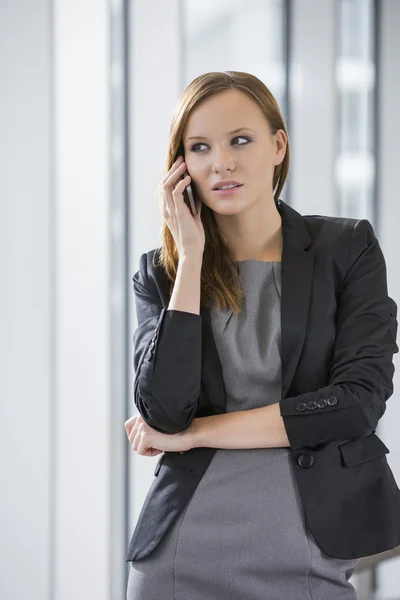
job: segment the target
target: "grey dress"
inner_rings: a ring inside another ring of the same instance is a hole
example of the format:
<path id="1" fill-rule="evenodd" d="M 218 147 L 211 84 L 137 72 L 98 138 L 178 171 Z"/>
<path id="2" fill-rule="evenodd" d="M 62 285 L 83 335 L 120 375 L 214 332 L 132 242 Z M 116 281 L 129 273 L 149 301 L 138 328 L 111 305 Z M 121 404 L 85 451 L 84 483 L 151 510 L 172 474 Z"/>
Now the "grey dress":
<path id="1" fill-rule="evenodd" d="M 348 560 L 329 557 L 320 550 L 306 522 L 288 447 L 245 449 L 217 449 L 209 466 L 187 506 L 153 552 L 143 560 L 131 562 L 126 600 L 304 600 L 357 600 L 356 592 L 349 580 L 359 563 L 359 559 Z M 237 315 L 229 309 L 218 311 L 213 307 L 210 313 L 213 331 L 222 366 L 227 396 L 227 412 L 247 410 L 279 402 L 281 394 L 280 316 L 281 263 L 252 260 L 236 262 L 246 293 L 242 313 Z"/>

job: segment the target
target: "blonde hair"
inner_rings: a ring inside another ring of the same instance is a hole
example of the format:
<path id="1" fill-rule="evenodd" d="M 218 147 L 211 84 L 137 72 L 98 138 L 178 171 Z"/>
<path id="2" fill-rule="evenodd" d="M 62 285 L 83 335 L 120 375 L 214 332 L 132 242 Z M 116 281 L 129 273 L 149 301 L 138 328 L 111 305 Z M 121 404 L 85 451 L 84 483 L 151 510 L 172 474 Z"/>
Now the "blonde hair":
<path id="1" fill-rule="evenodd" d="M 223 72 L 209 72 L 197 77 L 188 85 L 179 98 L 172 116 L 169 133 L 169 143 L 164 165 L 163 174 L 157 188 L 157 195 L 160 211 L 163 216 L 163 196 L 162 181 L 180 154 L 184 154 L 182 135 L 190 114 L 201 101 L 229 89 L 238 89 L 245 93 L 257 103 L 268 121 L 272 135 L 281 129 L 287 134 L 286 127 L 276 99 L 263 82 L 249 72 L 225 71 Z M 237 313 L 241 311 L 240 304 L 244 294 L 237 271 L 234 269 L 229 250 L 219 230 L 212 210 L 203 202 L 201 209 L 201 218 L 205 234 L 205 243 L 201 274 L 201 295 L 200 306 L 209 309 L 213 299 L 219 309 L 226 306 Z M 171 283 L 169 295 L 171 295 L 176 276 L 179 258 L 175 242 L 166 221 L 163 217 L 160 235 L 160 245 L 158 253 L 158 263 L 164 270 Z M 287 138 L 287 149 L 283 161 L 275 167 L 273 177 L 273 189 L 275 202 L 279 197 L 289 171 L 290 157 L 289 138 Z"/>

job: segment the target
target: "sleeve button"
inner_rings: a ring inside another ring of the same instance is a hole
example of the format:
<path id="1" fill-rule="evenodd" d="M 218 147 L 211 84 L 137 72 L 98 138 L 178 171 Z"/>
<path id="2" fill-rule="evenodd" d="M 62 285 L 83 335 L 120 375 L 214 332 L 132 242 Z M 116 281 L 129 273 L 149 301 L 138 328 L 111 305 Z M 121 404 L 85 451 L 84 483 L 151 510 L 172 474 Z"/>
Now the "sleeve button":
<path id="1" fill-rule="evenodd" d="M 309 410 L 315 410 L 317 407 L 317 403 L 314 401 L 309 401 L 306 406 L 307 406 L 308 411 Z"/>
<path id="2" fill-rule="evenodd" d="M 320 399 L 317 403 L 318 408 L 325 408 L 327 405 L 328 404 L 326 399 L 322 398 L 324 399 Z"/>

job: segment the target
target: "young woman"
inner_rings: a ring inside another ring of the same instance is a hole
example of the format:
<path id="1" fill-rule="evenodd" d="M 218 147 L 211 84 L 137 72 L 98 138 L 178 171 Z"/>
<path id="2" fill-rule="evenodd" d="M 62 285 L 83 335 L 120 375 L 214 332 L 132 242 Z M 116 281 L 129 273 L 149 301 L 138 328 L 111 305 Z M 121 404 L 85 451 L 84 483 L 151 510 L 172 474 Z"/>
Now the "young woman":
<path id="1" fill-rule="evenodd" d="M 374 432 L 393 391 L 393 355 L 397 350 L 397 304 L 388 295 L 384 258 L 370 221 L 319 215 L 302 216 L 279 198 L 289 170 L 289 141 L 283 118 L 273 95 L 259 79 L 245 72 L 208 72 L 191 82 L 179 99 L 172 121 L 165 174 L 160 191 L 163 225 L 161 246 L 143 254 L 133 279 L 138 323 L 134 339 L 135 403 L 139 413 L 124 424 L 133 449 L 144 456 L 162 453 L 129 546 L 127 561 L 131 562 L 127 600 L 254 600 L 265 597 L 269 600 L 354 600 L 357 596 L 349 580 L 362 557 L 400 546 L 400 493 L 385 456 L 390 451 Z M 182 193 L 191 183 L 198 211 L 194 216 Z"/>

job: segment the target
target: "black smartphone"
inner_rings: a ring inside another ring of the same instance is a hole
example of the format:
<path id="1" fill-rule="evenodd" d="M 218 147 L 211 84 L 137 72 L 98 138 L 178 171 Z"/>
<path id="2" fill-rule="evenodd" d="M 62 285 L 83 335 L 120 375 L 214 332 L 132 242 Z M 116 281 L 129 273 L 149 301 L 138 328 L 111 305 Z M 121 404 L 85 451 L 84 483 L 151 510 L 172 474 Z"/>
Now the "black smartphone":
<path id="1" fill-rule="evenodd" d="M 198 213 L 195 200 L 195 187 L 192 180 L 192 182 L 188 184 L 183 192 L 183 197 L 186 204 L 190 209 L 192 216 Z M 184 171 L 186 172 L 182 175 L 182 179 L 188 175 L 188 171 Z M 185 155 L 182 154 L 183 160 Z"/>

